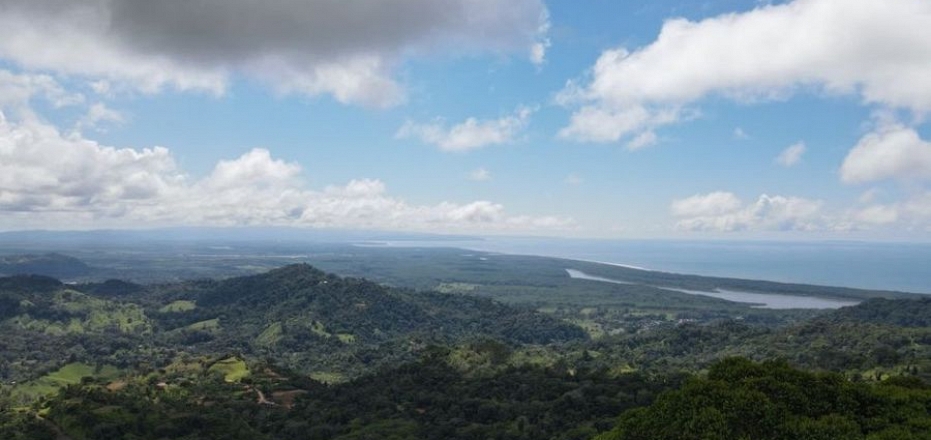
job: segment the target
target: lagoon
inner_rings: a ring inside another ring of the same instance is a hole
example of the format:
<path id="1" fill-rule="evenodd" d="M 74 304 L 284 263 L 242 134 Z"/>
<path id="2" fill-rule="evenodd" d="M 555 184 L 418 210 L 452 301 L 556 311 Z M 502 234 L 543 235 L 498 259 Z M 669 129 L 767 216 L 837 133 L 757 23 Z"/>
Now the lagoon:
<path id="1" fill-rule="evenodd" d="M 717 289 L 713 291 L 700 291 L 665 287 L 661 286 L 653 286 L 661 289 L 689 294 L 707 296 L 735 302 L 752 304 L 752 308 L 779 309 L 836 309 L 842 307 L 856 305 L 857 301 L 844 300 L 806 296 L 744 292 L 731 290 Z M 565 269 L 570 278 L 618 284 L 634 284 L 625 281 L 590 275 L 576 269 Z"/>

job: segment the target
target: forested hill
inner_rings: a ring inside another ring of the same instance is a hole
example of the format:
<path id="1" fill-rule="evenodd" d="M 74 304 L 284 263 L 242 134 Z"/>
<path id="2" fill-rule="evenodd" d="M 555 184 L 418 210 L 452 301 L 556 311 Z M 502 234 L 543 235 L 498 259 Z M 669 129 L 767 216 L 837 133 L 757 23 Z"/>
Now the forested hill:
<path id="1" fill-rule="evenodd" d="M 36 274 L 66 279 L 88 275 L 93 269 L 79 259 L 56 253 L 38 255 L 26 255 L 0 256 L 0 275 Z"/>
<path id="2" fill-rule="evenodd" d="M 209 355 L 232 353 L 255 359 L 269 359 L 300 372 L 330 378 L 349 378 L 376 368 L 416 358 L 418 350 L 430 344 L 455 344 L 485 336 L 511 344 L 536 344 L 587 339 L 587 335 L 581 328 L 529 309 L 510 306 L 482 298 L 390 288 L 362 279 L 337 277 L 304 264 L 288 266 L 262 274 L 221 280 L 206 280 L 147 286 L 112 280 L 103 283 L 70 285 L 43 276 L 20 276 L 0 278 L 0 328 L 5 338 L 0 343 L 0 381 L 24 381 L 76 361 L 91 365 L 107 364 L 129 369 L 143 365 L 159 367 L 178 354 Z"/>
<path id="3" fill-rule="evenodd" d="M 355 343 L 380 342 L 406 335 L 417 334 L 439 338 L 443 342 L 479 334 L 517 343 L 545 343 L 585 338 L 585 333 L 579 328 L 530 310 L 511 307 L 490 300 L 454 294 L 441 294 L 386 287 L 363 279 L 345 278 L 325 273 L 305 264 L 295 264 L 262 274 L 223 280 L 208 288 L 201 287 L 192 298 L 200 309 L 221 316 L 221 323 L 229 326 L 242 334 L 261 333 L 280 324 L 283 336 L 291 334 L 290 339 L 318 339 L 323 334 L 337 335 L 344 341 L 351 340 Z"/>
<path id="4" fill-rule="evenodd" d="M 856 306 L 842 308 L 823 317 L 823 320 L 831 322 L 852 322 L 890 325 L 904 327 L 931 327 L 931 297 L 911 300 L 891 300 L 879 298 L 866 301 Z"/>

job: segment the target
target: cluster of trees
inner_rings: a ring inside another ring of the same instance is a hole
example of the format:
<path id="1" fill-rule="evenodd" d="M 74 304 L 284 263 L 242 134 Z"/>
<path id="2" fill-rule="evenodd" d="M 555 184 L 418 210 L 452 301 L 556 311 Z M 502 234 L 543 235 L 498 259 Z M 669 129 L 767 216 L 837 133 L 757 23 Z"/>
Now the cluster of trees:
<path id="1" fill-rule="evenodd" d="M 879 382 L 854 382 L 840 374 L 807 372 L 793 368 L 783 361 L 754 362 L 743 358 L 730 358 L 713 364 L 706 374 L 687 376 L 649 375 L 642 373 L 610 374 L 604 370 L 567 369 L 563 367 L 507 366 L 498 369 L 463 371 L 450 366 L 448 349 L 433 347 L 418 361 L 335 385 L 325 385 L 267 365 L 254 368 L 267 373 L 239 383 L 224 382 L 220 376 L 199 373 L 184 377 L 153 374 L 125 380 L 120 388 L 88 381 L 62 389 L 60 394 L 34 407 L 47 406 L 44 416 L 0 408 L 0 438 L 54 438 L 64 436 L 75 439 L 122 438 L 149 439 L 175 438 L 288 439 L 524 439 L 671 440 L 704 439 L 920 440 L 931 438 L 931 386 L 915 377 L 898 377 Z M 298 391 L 293 405 L 273 401 L 282 389 Z M 496 351 L 494 342 L 482 342 L 476 349 Z"/>
<path id="2" fill-rule="evenodd" d="M 651 406 L 626 411 L 614 429 L 600 436 L 597 440 L 678 440 L 695 439 L 720 440 L 743 439 L 882 440 L 931 439 L 931 387 L 916 378 L 895 378 L 879 383 L 855 383 L 836 373 L 813 373 L 794 369 L 784 362 L 754 363 L 744 358 L 731 358 L 719 362 L 712 366 L 707 376 L 694 378 L 679 389 L 663 394 Z"/>
<path id="3" fill-rule="evenodd" d="M 590 367 L 627 363 L 641 369 L 667 371 L 693 371 L 707 367 L 715 361 L 730 356 L 741 356 L 757 360 L 782 358 L 801 368 L 842 373 L 855 380 L 878 380 L 894 375 L 912 375 L 931 381 L 931 325 L 924 325 L 931 315 L 931 300 L 894 300 L 876 299 L 854 306 L 823 313 L 817 317 L 786 326 L 775 328 L 746 320 L 722 319 L 708 323 L 688 322 L 659 326 L 650 331 L 607 336 L 593 341 L 568 345 L 564 351 L 573 352 L 587 350 L 598 353 L 597 358 L 582 364 Z"/>
<path id="4" fill-rule="evenodd" d="M 661 391 L 671 386 L 672 381 L 656 380 L 641 374 L 614 376 L 605 371 L 569 370 L 560 367 L 546 368 L 529 366 L 507 367 L 490 374 L 471 375 L 454 369 L 446 362 L 444 350 L 437 350 L 420 361 L 343 384 L 318 390 L 301 399 L 292 411 L 293 421 L 282 428 L 278 437 L 295 439 L 366 438 L 364 433 L 381 432 L 384 438 L 453 439 L 587 439 L 612 425 L 617 414 L 625 409 L 648 404 Z"/>
<path id="5" fill-rule="evenodd" d="M 280 369 L 263 377 L 253 376 L 241 383 L 229 383 L 202 371 L 180 378 L 176 375 L 151 374 L 125 380 L 119 388 L 90 380 L 64 388 L 59 394 L 40 405 L 49 408 L 43 420 L 9 413 L 0 423 L 0 438 L 18 438 L 12 435 L 34 430 L 57 431 L 72 439 L 128 438 L 145 439 L 179 438 L 284 439 L 363 439 L 367 438 L 432 439 L 587 439 L 610 428 L 621 411 L 651 403 L 656 395 L 682 380 L 635 374 L 615 376 L 606 372 L 525 366 L 463 372 L 449 365 L 449 350 L 431 346 L 420 360 L 338 385 L 326 385 L 305 379 L 287 377 L 293 373 Z M 258 391 L 271 400 L 279 389 L 299 389 L 300 395 L 291 408 L 259 402 Z M 485 340 L 475 348 L 491 352 L 502 349 L 500 344 Z M 269 371 L 270 366 L 255 366 L 254 371 Z"/>

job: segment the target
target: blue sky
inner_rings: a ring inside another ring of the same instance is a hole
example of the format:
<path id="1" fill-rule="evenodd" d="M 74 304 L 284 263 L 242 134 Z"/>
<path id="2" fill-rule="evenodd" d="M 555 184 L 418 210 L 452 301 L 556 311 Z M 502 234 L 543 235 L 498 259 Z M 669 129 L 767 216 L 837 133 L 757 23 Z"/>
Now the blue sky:
<path id="1" fill-rule="evenodd" d="M 927 241 L 931 236 L 931 17 L 931 3 L 922 0 L 664 1 L 653 2 L 504 0 L 268 1 L 240 0 L 176 3 L 121 0 L 0 0 L 0 113 L 0 230 L 127 228 L 178 226 L 279 226 L 619 238 L 653 237 L 893 240 Z"/>

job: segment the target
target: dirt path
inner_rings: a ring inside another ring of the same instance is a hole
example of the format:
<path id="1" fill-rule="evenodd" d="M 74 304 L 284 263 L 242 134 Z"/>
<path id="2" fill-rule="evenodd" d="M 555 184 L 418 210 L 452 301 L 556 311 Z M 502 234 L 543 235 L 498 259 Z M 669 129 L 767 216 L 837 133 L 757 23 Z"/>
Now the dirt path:
<path id="1" fill-rule="evenodd" d="M 260 404 L 268 405 L 277 406 L 277 403 L 274 402 L 267 399 L 265 395 L 260 389 L 256 388 L 255 389 L 256 393 L 257 391 L 258 398 L 257 403 Z"/>

